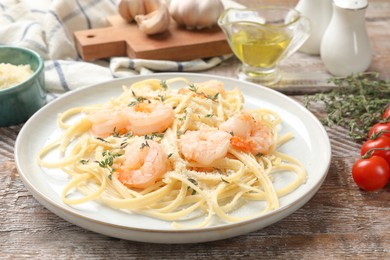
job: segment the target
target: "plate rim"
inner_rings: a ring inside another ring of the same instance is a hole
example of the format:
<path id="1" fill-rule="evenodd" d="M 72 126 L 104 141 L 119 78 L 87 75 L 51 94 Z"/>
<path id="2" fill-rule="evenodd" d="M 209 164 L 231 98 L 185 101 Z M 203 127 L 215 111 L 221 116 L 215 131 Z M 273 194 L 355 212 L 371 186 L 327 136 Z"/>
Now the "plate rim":
<path id="1" fill-rule="evenodd" d="M 168 72 L 143 75 L 138 75 L 114 79 L 94 84 L 91 84 L 65 93 L 56 99 L 52 101 L 36 112 L 23 126 L 16 139 L 14 153 L 16 167 L 22 180 L 26 187 L 39 202 L 42 205 L 54 214 L 60 216 L 41 202 L 41 199 L 48 203 L 53 207 L 75 217 L 107 227 L 140 232 L 169 234 L 173 233 L 188 234 L 204 232 L 210 232 L 233 228 L 240 226 L 253 224 L 266 217 L 271 218 L 281 213 L 302 203 L 302 198 L 307 198 L 306 202 L 290 213 L 274 222 L 277 222 L 293 213 L 308 202 L 317 192 L 322 185 L 329 171 L 331 160 L 331 146 L 328 134 L 325 129 L 316 116 L 297 101 L 271 88 L 249 82 L 239 80 L 235 78 L 211 74 L 199 73 L 187 73 Z M 274 95 L 280 96 L 282 98 L 288 98 L 290 102 L 297 106 L 302 110 L 316 123 L 316 127 L 326 139 L 324 143 L 328 149 L 326 151 L 326 166 L 321 177 L 315 185 L 303 193 L 300 198 L 263 215 L 237 222 L 228 223 L 215 226 L 209 226 L 201 228 L 165 229 L 150 229 L 146 228 L 125 226 L 118 224 L 105 222 L 101 220 L 93 219 L 58 204 L 53 200 L 35 187 L 24 173 L 18 155 L 21 149 L 21 140 L 26 130 L 39 115 L 69 96 L 77 96 L 78 93 L 101 85 L 112 84 L 123 81 L 130 80 L 134 81 L 149 78 L 159 78 L 160 76 L 185 77 L 208 77 L 214 79 L 226 80 L 259 88 Z M 73 221 L 65 219 L 73 224 L 81 226 Z M 99 233 L 98 231 L 82 226 L 82 227 Z M 268 226 L 274 223 L 272 220 L 271 222 Z"/>

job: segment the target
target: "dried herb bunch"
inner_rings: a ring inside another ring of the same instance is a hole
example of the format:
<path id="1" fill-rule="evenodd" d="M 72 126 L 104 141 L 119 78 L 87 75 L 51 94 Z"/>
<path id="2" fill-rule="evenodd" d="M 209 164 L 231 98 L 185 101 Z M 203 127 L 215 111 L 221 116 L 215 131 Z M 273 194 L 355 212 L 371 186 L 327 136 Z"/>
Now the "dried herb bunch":
<path id="1" fill-rule="evenodd" d="M 367 133 L 372 125 L 379 122 L 384 111 L 390 104 L 390 80 L 381 80 L 379 73 L 368 72 L 341 78 L 332 78 L 329 80 L 338 86 L 328 93 L 319 93 L 305 98 L 305 103 L 306 107 L 310 108 L 310 103 L 314 101 L 323 101 L 326 106 L 326 116 L 321 119 L 324 125 L 329 126 L 337 125 L 348 129 L 351 137 L 359 142 L 367 139 Z"/>

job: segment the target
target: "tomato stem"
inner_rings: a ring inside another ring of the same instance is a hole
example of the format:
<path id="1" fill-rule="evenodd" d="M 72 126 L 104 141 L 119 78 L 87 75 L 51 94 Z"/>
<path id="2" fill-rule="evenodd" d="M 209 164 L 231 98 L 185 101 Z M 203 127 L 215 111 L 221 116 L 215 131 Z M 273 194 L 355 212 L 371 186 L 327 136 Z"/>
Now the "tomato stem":
<path id="1" fill-rule="evenodd" d="M 385 129 L 383 129 L 377 132 L 372 134 L 370 137 L 371 140 L 375 140 L 377 139 L 385 133 L 390 133 L 390 131 Z"/>
<path id="2" fill-rule="evenodd" d="M 387 117 L 379 121 L 379 123 L 385 124 L 390 122 L 390 116 L 387 116 Z"/>
<path id="3" fill-rule="evenodd" d="M 379 150 L 390 151 L 390 147 L 386 148 L 372 148 L 367 151 L 363 156 L 360 157 L 363 159 L 367 159 L 371 157 L 376 150 Z"/>

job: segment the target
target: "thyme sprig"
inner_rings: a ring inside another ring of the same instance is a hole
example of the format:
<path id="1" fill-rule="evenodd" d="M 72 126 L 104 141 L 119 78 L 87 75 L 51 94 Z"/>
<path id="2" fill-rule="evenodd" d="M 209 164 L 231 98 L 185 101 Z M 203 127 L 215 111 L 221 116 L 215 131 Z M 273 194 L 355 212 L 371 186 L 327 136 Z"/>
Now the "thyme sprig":
<path id="1" fill-rule="evenodd" d="M 332 78 L 329 80 L 337 86 L 333 90 L 327 93 L 318 93 L 312 96 L 306 96 L 305 101 L 306 107 L 310 108 L 311 102 L 322 101 L 326 106 L 326 116 L 321 118 L 324 125 L 331 127 L 337 125 L 345 128 L 349 130 L 349 135 L 357 141 L 363 141 L 367 138 L 367 134 L 369 130 L 375 123 L 379 122 L 384 111 L 390 104 L 390 81 L 380 79 L 379 73 L 371 72 L 367 72 L 346 77 Z"/>
<path id="2" fill-rule="evenodd" d="M 164 89 L 162 90 L 167 90 L 168 88 L 168 86 L 166 80 L 161 80 L 160 82 L 160 86 Z"/>
<path id="3" fill-rule="evenodd" d="M 218 92 L 214 95 L 208 95 L 203 92 L 199 92 L 197 87 L 193 84 L 189 84 L 188 87 L 188 89 L 196 94 L 197 94 L 213 101 L 218 101 L 218 96 L 221 94 Z"/>
<path id="4" fill-rule="evenodd" d="M 112 173 L 115 172 L 115 168 L 112 168 L 113 162 L 114 162 L 114 158 L 117 157 L 121 156 L 123 154 L 117 153 L 113 153 L 109 151 L 103 151 L 102 156 L 103 156 L 103 160 L 99 161 L 96 161 L 101 168 L 105 168 L 109 170 L 110 173 L 108 177 L 109 177 L 110 181 L 112 178 Z"/>

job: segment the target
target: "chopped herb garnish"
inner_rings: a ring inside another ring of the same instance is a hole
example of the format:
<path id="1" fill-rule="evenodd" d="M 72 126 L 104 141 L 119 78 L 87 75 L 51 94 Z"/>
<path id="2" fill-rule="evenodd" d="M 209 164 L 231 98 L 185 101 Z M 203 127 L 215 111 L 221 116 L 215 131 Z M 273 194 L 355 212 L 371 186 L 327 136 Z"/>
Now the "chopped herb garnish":
<path id="1" fill-rule="evenodd" d="M 207 98 L 212 100 L 215 101 L 217 100 L 220 93 L 218 91 L 216 94 L 212 96 L 213 95 L 207 95 Z"/>
<path id="2" fill-rule="evenodd" d="M 195 93 L 197 93 L 198 88 L 193 84 L 190 84 L 189 86 L 189 90 Z"/>
<path id="3" fill-rule="evenodd" d="M 161 80 L 160 82 L 160 86 L 165 90 L 167 90 L 168 86 L 166 82 L 166 80 Z"/>
<path id="4" fill-rule="evenodd" d="M 128 106 L 134 106 L 138 104 L 138 101 L 134 101 L 130 102 Z"/>
<path id="5" fill-rule="evenodd" d="M 124 149 L 128 144 L 127 142 L 122 142 L 120 145 L 120 149 Z"/>
<path id="6" fill-rule="evenodd" d="M 144 142 L 146 143 L 142 143 L 140 149 L 141 150 L 145 148 L 146 147 L 150 147 L 147 141 Z"/>
<path id="7" fill-rule="evenodd" d="M 196 180 L 195 179 L 189 178 L 188 180 L 192 183 L 197 186 L 198 184 Z"/>
<path id="8" fill-rule="evenodd" d="M 230 182 L 226 180 L 222 177 L 221 176 L 221 180 L 226 183 L 230 184 Z"/>
<path id="9" fill-rule="evenodd" d="M 143 102 L 148 99 L 145 98 L 140 96 L 136 98 L 138 99 L 136 100 L 140 103 L 141 102 Z"/>
<path id="10" fill-rule="evenodd" d="M 83 159 L 79 161 L 80 163 L 84 165 L 88 163 L 90 161 L 88 160 Z"/>
<path id="11" fill-rule="evenodd" d="M 187 129 L 185 130 L 184 131 L 184 132 L 180 130 L 177 131 L 177 135 L 179 136 L 184 134 L 189 130 Z"/>
<path id="12" fill-rule="evenodd" d="M 205 116 L 206 118 L 210 118 L 214 116 L 214 114 L 206 114 Z"/>
<path id="13" fill-rule="evenodd" d="M 166 132 L 162 133 L 153 132 L 152 135 L 152 136 L 160 138 L 163 138 L 165 133 Z"/>
<path id="14" fill-rule="evenodd" d="M 158 95 L 159 99 L 160 97 L 161 102 L 164 102 L 166 99 L 166 95 L 165 94 L 163 95 Z"/>
<path id="15" fill-rule="evenodd" d="M 188 180 L 192 183 L 197 186 L 198 185 L 197 181 L 191 178 L 188 178 Z M 190 187 L 188 187 L 188 189 L 192 189 L 192 195 L 196 194 L 196 190 L 195 190 Z"/>
<path id="16" fill-rule="evenodd" d="M 118 131 L 116 129 L 116 127 L 115 127 L 112 134 L 113 137 L 120 137 L 120 135 Z"/>
<path id="17" fill-rule="evenodd" d="M 109 142 L 104 139 L 100 137 L 97 137 L 96 139 L 101 141 L 104 142 L 108 143 Z"/>
<path id="18" fill-rule="evenodd" d="M 113 165 L 114 159 L 116 157 L 118 157 L 122 155 L 123 154 L 118 153 L 114 153 L 114 154 L 109 151 L 103 151 L 102 156 L 103 156 L 103 160 L 99 161 L 96 161 L 101 168 L 105 168 L 109 170 L 110 172 L 109 176 L 108 176 L 111 181 L 112 177 L 112 173 L 116 170 L 115 169 L 110 167 Z"/>
<path id="19" fill-rule="evenodd" d="M 125 137 L 127 137 L 128 138 L 133 136 L 133 132 L 131 131 L 127 133 L 126 132 Z"/>
<path id="20" fill-rule="evenodd" d="M 232 131 L 228 132 L 233 136 L 234 136 L 234 132 Z"/>
<path id="21" fill-rule="evenodd" d="M 150 100 L 147 99 L 141 96 L 137 96 L 133 90 L 131 90 L 133 95 L 135 98 L 135 100 L 131 102 L 130 102 L 128 106 L 133 106 L 137 105 L 137 104 L 145 101 L 146 99 L 150 104 Z"/>
<path id="22" fill-rule="evenodd" d="M 173 154 L 174 153 L 170 153 L 168 156 L 169 159 Z"/>
<path id="23" fill-rule="evenodd" d="M 144 136 L 145 140 L 152 140 L 156 137 L 158 138 L 162 138 L 164 137 L 164 133 L 160 133 L 154 132 L 149 135 L 146 135 Z"/>

